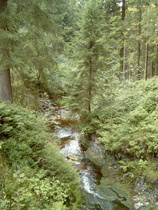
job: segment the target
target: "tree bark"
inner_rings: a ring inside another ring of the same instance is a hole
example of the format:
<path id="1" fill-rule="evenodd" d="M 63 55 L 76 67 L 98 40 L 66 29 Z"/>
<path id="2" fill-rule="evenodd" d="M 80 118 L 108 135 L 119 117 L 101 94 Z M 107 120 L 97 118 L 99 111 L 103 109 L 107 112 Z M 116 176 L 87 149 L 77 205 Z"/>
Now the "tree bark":
<path id="1" fill-rule="evenodd" d="M 122 46 L 120 50 L 120 80 L 123 80 L 125 68 L 124 70 L 124 51 L 125 53 L 124 44 L 124 33 L 122 30 L 121 34 L 122 38 Z M 122 3 L 122 18 L 121 16 L 122 22 L 125 20 L 125 10 L 126 12 L 125 8 L 126 10 L 125 5 L 125 0 L 123 0 Z"/>
<path id="2" fill-rule="evenodd" d="M 151 63 L 151 77 L 154 77 L 156 75 L 155 72 L 156 74 L 155 70 L 155 66 L 153 60 Z"/>
<path id="3" fill-rule="evenodd" d="M 91 106 L 92 92 L 92 60 L 90 59 L 89 65 L 90 63 L 89 72 L 89 88 L 88 93 L 89 91 L 88 95 L 89 93 L 89 98 L 88 107 L 89 115 L 91 112 Z"/>
<path id="4" fill-rule="evenodd" d="M 145 69 L 144 76 L 145 80 L 147 80 L 148 74 L 148 55 L 149 47 L 147 42 L 146 44 L 146 48 L 145 52 L 146 50 L 145 55 Z"/>
<path id="5" fill-rule="evenodd" d="M 139 39 L 138 44 L 138 61 L 137 62 L 138 70 L 137 75 L 138 73 L 138 80 L 140 80 L 141 76 L 140 62 L 141 54 L 141 43 Z M 142 12 L 140 7 L 138 11 L 139 11 L 139 20 L 138 27 L 138 31 L 139 37 L 141 34 L 141 24 Z M 140 37 L 138 38 L 140 39 Z"/>
<path id="6" fill-rule="evenodd" d="M 11 81 L 10 73 L 10 69 L 0 72 L 0 101 L 8 101 L 12 102 L 13 100 L 12 94 Z"/>
<path id="7" fill-rule="evenodd" d="M 39 78 L 39 83 L 41 87 L 41 89 L 46 90 L 48 86 L 47 81 L 46 75 L 45 74 L 43 68 L 38 67 L 40 68 L 38 68 Z"/>
<path id="8" fill-rule="evenodd" d="M 155 66 L 155 76 L 158 76 L 158 45 L 156 45 L 156 53 Z"/>
<path id="9" fill-rule="evenodd" d="M 11 82 L 10 71 L 9 67 L 5 67 L 7 68 L 5 69 L 4 70 L 0 72 L 0 101 L 8 101 L 12 102 L 13 100 L 12 93 Z M 7 0 L 0 0 L 0 13 L 3 13 L 7 7 Z M 0 49 L 0 53 L 3 55 L 6 51 L 6 49 Z M 4 28 L 1 29 L 6 30 L 7 26 Z"/>
<path id="10" fill-rule="evenodd" d="M 7 0 L 0 0 L 0 12 L 2 12 L 6 9 L 7 5 Z"/>

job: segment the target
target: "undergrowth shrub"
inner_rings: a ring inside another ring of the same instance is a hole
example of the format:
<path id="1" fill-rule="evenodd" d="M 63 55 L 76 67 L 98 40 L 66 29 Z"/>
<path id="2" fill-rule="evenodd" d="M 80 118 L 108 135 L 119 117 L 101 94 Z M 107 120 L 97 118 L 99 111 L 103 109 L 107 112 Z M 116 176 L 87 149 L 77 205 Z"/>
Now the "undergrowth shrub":
<path id="1" fill-rule="evenodd" d="M 73 209 L 77 209 L 81 202 L 80 189 L 80 181 L 79 176 L 69 163 L 67 163 L 55 144 L 53 144 L 52 136 L 48 131 L 45 121 L 35 113 L 29 111 L 23 108 L 17 107 L 13 105 L 2 102 L 0 104 L 0 209 L 19 209 L 17 210 L 25 209 L 36 210 L 43 209 L 54 210 Z"/>
<path id="2" fill-rule="evenodd" d="M 50 177 L 57 177 L 59 181 L 66 183 L 69 188 L 69 196 L 67 200 L 67 205 L 70 205 L 71 202 L 78 206 L 79 205 L 81 201 L 80 192 L 79 187 L 80 189 L 80 179 L 78 173 L 77 174 L 74 168 L 73 168 L 69 162 L 65 161 L 65 159 L 63 155 L 59 153 L 59 152 L 58 148 L 54 147 L 52 143 L 51 144 L 50 142 L 46 144 L 43 151 L 43 155 L 42 159 L 43 163 L 42 162 L 43 168 L 43 169 L 47 170 L 48 173 Z"/>
<path id="3" fill-rule="evenodd" d="M 18 167 L 18 165 L 29 163 L 28 164 L 32 165 L 36 163 L 41 155 L 46 140 L 48 141 L 50 140 L 50 136 L 48 132 L 47 133 L 48 130 L 43 120 L 34 113 L 22 108 L 11 105 L 4 103 L 0 103 L 0 139 L 2 147 L 1 150 L 2 152 L 7 158 L 8 163 L 17 167 Z"/>
<path id="4" fill-rule="evenodd" d="M 62 208 L 61 209 L 67 208 L 63 205 L 66 200 L 68 196 L 68 191 L 69 189 L 67 185 L 54 178 L 49 179 L 51 178 L 46 177 L 46 172 L 43 170 L 39 170 L 38 172 L 28 167 L 24 167 L 19 170 L 13 172 L 12 170 L 6 170 L 6 171 L 3 175 L 1 183 L 1 188 L 0 209 L 54 209 L 53 206 L 56 202 L 60 202 L 62 204 Z"/>
<path id="5" fill-rule="evenodd" d="M 136 158 L 146 159 L 150 158 L 154 158 L 158 156 L 158 144 L 157 142 L 158 136 L 158 79 L 157 77 L 151 79 L 147 81 L 142 81 L 131 84 L 128 87 L 120 89 L 117 92 L 116 97 L 111 116 L 106 114 L 104 116 L 104 122 L 101 129 L 98 132 L 101 137 L 98 138 L 104 145 L 106 151 L 108 151 L 117 156 L 121 156 L 125 155 L 129 157 Z M 105 108 L 105 114 L 106 112 L 106 106 Z"/>
<path id="6" fill-rule="evenodd" d="M 139 81 L 132 83 L 125 84 L 125 86 L 114 91 L 115 96 L 116 96 L 111 107 L 104 107 L 103 111 L 100 118 L 102 123 L 101 128 L 97 132 L 98 136 L 99 134 L 98 140 L 102 143 L 107 154 L 114 156 L 119 167 L 121 173 L 126 173 L 126 177 L 129 181 L 133 181 L 139 176 L 144 176 L 145 180 L 149 185 L 153 184 L 157 184 L 157 180 L 158 174 L 157 170 L 158 166 L 157 162 L 158 152 L 158 77 L 154 77 L 146 81 Z"/>

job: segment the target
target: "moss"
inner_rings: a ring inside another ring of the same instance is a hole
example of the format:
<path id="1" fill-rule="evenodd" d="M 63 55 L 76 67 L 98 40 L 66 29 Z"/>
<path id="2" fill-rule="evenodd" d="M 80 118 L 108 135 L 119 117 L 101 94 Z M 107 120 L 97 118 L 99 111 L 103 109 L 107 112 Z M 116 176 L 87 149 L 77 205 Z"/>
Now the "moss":
<path id="1" fill-rule="evenodd" d="M 96 187 L 98 194 L 104 197 L 109 201 L 116 201 L 120 203 L 124 206 L 124 209 L 129 209 L 130 207 L 130 194 L 128 189 L 126 185 L 125 184 L 121 184 L 115 180 L 114 179 L 102 178 L 100 184 Z M 111 181 L 113 180 L 114 182 Z"/>

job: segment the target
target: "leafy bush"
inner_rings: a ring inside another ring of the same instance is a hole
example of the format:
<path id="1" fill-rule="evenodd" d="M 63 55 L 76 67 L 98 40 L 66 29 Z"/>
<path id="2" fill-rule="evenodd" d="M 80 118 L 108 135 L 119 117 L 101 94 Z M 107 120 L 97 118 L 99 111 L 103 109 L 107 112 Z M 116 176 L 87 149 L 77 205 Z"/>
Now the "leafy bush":
<path id="1" fill-rule="evenodd" d="M 40 170 L 37 172 L 28 167 L 24 167 L 19 170 L 14 172 L 11 170 L 7 170 L 3 176 L 4 176 L 1 182 L 1 189 L 0 208 L 3 209 L 27 209 L 52 209 L 53 205 L 57 202 L 61 202 L 63 209 L 65 208 L 66 209 L 63 204 L 66 200 L 68 195 L 68 192 L 69 188 L 65 185 L 67 184 L 62 183 L 54 178 L 47 178 L 44 170 Z"/>
<path id="2" fill-rule="evenodd" d="M 28 163 L 28 164 L 32 165 L 36 163 L 41 155 L 43 147 L 44 147 L 46 140 L 50 140 L 50 136 L 47 131 L 48 130 L 42 119 L 37 116 L 36 115 L 36 114 L 25 109 L 4 103 L 0 103 L 0 138 L 2 146 L 2 152 L 7 158 L 8 163 L 16 166 Z"/>
<path id="3" fill-rule="evenodd" d="M 36 114 L 25 109 L 1 102 L 0 105 L 0 176 L 1 174 L 0 183 L 0 209 L 28 209 L 32 210 L 47 209 L 61 210 L 66 209 L 77 208 L 81 201 L 80 190 L 80 181 L 79 176 L 69 163 L 67 163 L 63 156 L 59 152 L 57 145 L 53 144 L 51 136 L 43 119 Z"/>
<path id="4" fill-rule="evenodd" d="M 43 160 L 43 167 L 48 173 L 50 177 L 57 177 L 58 180 L 62 182 L 66 183 L 69 189 L 68 193 L 69 193 L 68 199 L 67 201 L 67 205 L 71 205 L 69 204 L 73 203 L 78 206 L 79 205 L 81 201 L 80 192 L 80 179 L 78 174 L 69 162 L 65 161 L 65 158 L 59 153 L 58 148 L 54 147 L 52 143 L 47 143 L 44 148 L 42 160 Z"/>

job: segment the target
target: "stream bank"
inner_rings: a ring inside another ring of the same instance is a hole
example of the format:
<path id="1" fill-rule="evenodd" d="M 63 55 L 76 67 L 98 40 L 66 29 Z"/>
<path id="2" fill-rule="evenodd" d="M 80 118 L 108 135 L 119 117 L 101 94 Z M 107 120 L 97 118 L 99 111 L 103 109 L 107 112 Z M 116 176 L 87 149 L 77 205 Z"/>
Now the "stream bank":
<path id="1" fill-rule="evenodd" d="M 88 151 L 81 143 L 81 138 L 80 131 L 76 130 L 73 126 L 74 122 L 77 118 L 76 116 L 70 119 L 69 115 L 69 111 L 65 109 L 61 109 L 58 113 L 57 118 L 58 125 L 53 132 L 57 140 L 58 138 L 58 145 L 60 149 L 60 153 L 62 153 L 65 157 L 79 173 L 81 178 L 82 185 L 83 199 L 83 203 L 81 209 L 84 210 L 126 210 L 130 209 L 127 199 L 127 195 L 122 191 L 118 189 L 115 186 L 109 185 L 104 186 L 103 177 L 101 170 L 102 169 L 101 165 L 97 166 L 94 162 L 90 160 L 87 155 Z M 102 157 L 99 158 L 98 154 L 98 163 L 100 162 Z"/>
<path id="2" fill-rule="evenodd" d="M 81 178 L 82 184 L 83 198 L 83 202 L 82 209 L 85 210 L 90 210 L 94 209 L 103 210 L 128 210 L 129 208 L 126 201 L 126 195 L 115 187 L 106 185 L 106 187 L 103 186 L 101 180 L 102 176 L 101 171 L 101 167 L 97 166 L 86 157 L 84 149 L 80 144 L 80 140 L 78 131 L 75 130 L 68 125 L 62 125 L 62 126 L 56 129 L 56 135 L 60 140 L 58 146 L 59 144 L 60 151 L 65 157 L 68 161 L 70 161 L 73 166 L 79 173 Z"/>
<path id="3" fill-rule="evenodd" d="M 101 185 L 103 190 L 104 189 L 107 193 L 107 189 L 106 191 L 108 185 L 112 186 L 112 188 L 116 189 L 116 193 L 118 189 L 118 191 L 119 197 L 123 193 L 124 197 L 126 197 L 129 209 L 150 210 L 158 210 L 158 182 L 154 182 L 152 183 L 147 180 L 146 180 L 144 176 L 131 177 L 131 173 L 129 172 L 123 172 L 117 159 L 113 156 L 109 154 L 105 153 L 105 151 L 100 143 L 94 140 L 88 144 L 86 143 L 84 139 L 81 143 L 85 145 L 86 145 L 87 149 L 86 154 L 87 158 L 89 159 L 97 165 L 102 167 L 101 172 L 103 176 L 101 180 Z"/>
<path id="4" fill-rule="evenodd" d="M 135 210 L 133 209 L 148 210 L 154 210 L 158 209 L 156 201 L 158 192 L 156 187 L 154 190 L 154 192 L 146 190 L 145 183 L 142 177 L 138 177 L 138 178 L 135 184 L 126 183 L 124 181 L 127 174 L 122 175 L 121 180 L 117 173 L 119 170 L 114 157 L 110 156 L 105 157 L 104 151 L 98 142 L 93 141 L 89 147 L 82 146 L 83 138 L 80 132 L 74 129 L 73 126 L 77 120 L 77 115 L 73 117 L 69 115 L 69 111 L 64 108 L 59 109 L 55 110 L 55 114 L 53 118 L 51 116 L 50 124 L 53 129 L 55 128 L 56 134 L 57 139 L 58 137 L 59 146 L 61 151 L 67 160 L 71 162 L 74 168 L 80 173 L 83 186 L 83 203 L 82 210 L 89 210 L 93 209 L 104 210 L 124 210 L 128 209 Z"/>

